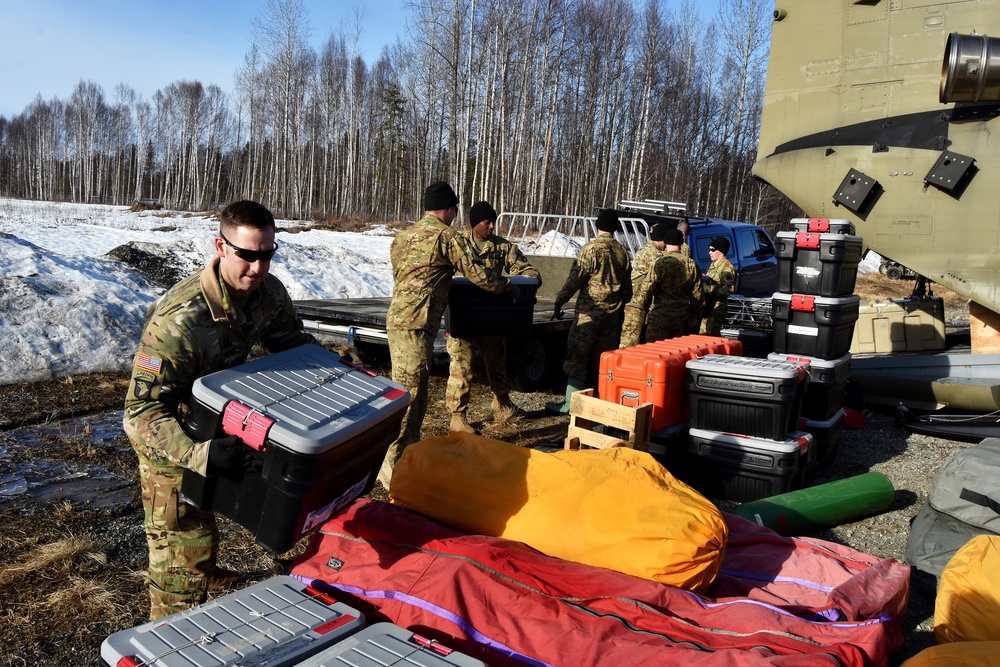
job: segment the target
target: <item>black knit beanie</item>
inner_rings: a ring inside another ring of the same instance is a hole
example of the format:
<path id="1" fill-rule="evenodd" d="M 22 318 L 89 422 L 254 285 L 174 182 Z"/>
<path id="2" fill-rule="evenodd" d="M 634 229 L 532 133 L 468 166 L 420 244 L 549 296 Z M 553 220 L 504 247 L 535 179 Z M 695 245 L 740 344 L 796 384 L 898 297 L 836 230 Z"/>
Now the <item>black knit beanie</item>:
<path id="1" fill-rule="evenodd" d="M 429 185 L 426 189 L 424 195 L 424 210 L 429 211 L 443 210 L 458 205 L 458 198 L 450 185 L 444 181 L 438 181 Z"/>
<path id="2" fill-rule="evenodd" d="M 681 246 L 684 242 L 684 238 L 683 233 L 674 227 L 673 229 L 668 229 L 664 234 L 664 241 L 666 245 Z"/>
<path id="3" fill-rule="evenodd" d="M 487 201 L 480 201 L 473 204 L 470 211 L 469 224 L 472 227 L 485 220 L 489 220 L 496 221 L 497 217 L 497 212 Z"/>
<path id="4" fill-rule="evenodd" d="M 727 256 L 730 248 L 730 242 L 728 238 L 720 235 L 713 238 L 710 245 Z"/>
<path id="5" fill-rule="evenodd" d="M 612 209 L 602 209 L 597 216 L 596 225 L 597 229 L 600 231 L 613 233 L 619 229 L 620 224 L 618 216 Z"/>
<path id="6" fill-rule="evenodd" d="M 660 242 L 664 241 L 666 232 L 669 228 L 665 223 L 657 223 L 652 226 L 649 233 L 649 239 L 652 241 Z"/>

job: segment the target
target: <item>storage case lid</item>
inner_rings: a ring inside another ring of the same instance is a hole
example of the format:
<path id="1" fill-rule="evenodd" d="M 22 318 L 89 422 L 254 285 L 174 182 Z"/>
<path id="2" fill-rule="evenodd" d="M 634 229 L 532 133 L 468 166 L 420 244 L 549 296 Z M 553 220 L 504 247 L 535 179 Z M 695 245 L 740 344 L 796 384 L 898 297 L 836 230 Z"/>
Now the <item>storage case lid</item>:
<path id="1" fill-rule="evenodd" d="M 814 438 L 810 433 L 803 431 L 795 431 L 789 432 L 785 440 L 781 441 L 739 434 L 715 431 L 704 429 L 690 428 L 689 437 L 693 440 L 699 440 L 738 446 L 746 446 L 777 453 L 789 453 L 797 450 L 804 456 L 812 445 Z"/>
<path id="2" fill-rule="evenodd" d="M 222 414 L 231 400 L 251 408 L 249 416 L 260 414 L 274 420 L 266 435 L 268 441 L 299 453 L 319 454 L 366 431 L 372 426 L 406 408 L 410 401 L 409 392 L 402 386 L 362 368 L 343 361 L 339 355 L 315 344 L 307 344 L 199 378 L 191 389 L 193 398 Z"/>
<path id="3" fill-rule="evenodd" d="M 272 665 L 276 667 L 290 666 L 364 627 L 364 616 L 358 611 L 308 586 L 294 577 L 284 575 L 273 578 L 184 611 L 111 635 L 102 643 L 100 655 L 103 662 L 112 666 L 141 665 L 151 667 L 168 667 L 179 665 L 223 667 L 233 665 Z"/>
<path id="4" fill-rule="evenodd" d="M 798 248 L 810 250 L 815 249 L 827 248 L 826 252 L 833 252 L 833 248 L 843 248 L 854 252 L 850 252 L 852 263 L 860 259 L 860 251 L 863 246 L 863 237 L 840 233 L 815 233 L 791 230 L 776 232 L 775 239 L 779 246 L 783 247 L 786 242 L 789 248 Z"/>
<path id="5" fill-rule="evenodd" d="M 835 359 L 825 359 L 817 357 L 797 354 L 772 352 L 767 355 L 768 360 L 784 362 L 799 363 L 803 363 L 809 365 L 810 367 L 827 371 L 831 370 L 836 371 L 849 364 L 852 357 L 849 352 Z"/>
<path id="6" fill-rule="evenodd" d="M 714 354 L 687 361 L 686 368 L 690 371 L 701 373 L 722 374 L 730 377 L 765 378 L 780 380 L 793 380 L 797 382 L 803 381 L 808 375 L 806 369 L 800 364 L 756 358 Z"/>
<path id="7" fill-rule="evenodd" d="M 538 279 L 533 277 L 518 275 L 508 275 L 507 277 L 511 282 L 519 287 L 524 286 L 529 287 L 538 285 Z M 454 275 L 451 280 L 451 285 L 468 286 L 472 286 L 479 288 L 466 277 L 459 275 Z"/>
<path id="8" fill-rule="evenodd" d="M 790 227 L 797 231 L 803 231 L 815 233 L 837 233 L 854 235 L 855 231 L 855 225 L 847 219 L 805 218 L 793 218 L 790 222 Z"/>
<path id="9" fill-rule="evenodd" d="M 374 667 L 409 666 L 434 667 L 486 667 L 484 662 L 449 648 L 444 644 L 427 638 L 392 623 L 383 622 L 373 624 L 361 631 L 301 663 L 297 667 L 341 667 L 349 665 L 362 665 Z"/>

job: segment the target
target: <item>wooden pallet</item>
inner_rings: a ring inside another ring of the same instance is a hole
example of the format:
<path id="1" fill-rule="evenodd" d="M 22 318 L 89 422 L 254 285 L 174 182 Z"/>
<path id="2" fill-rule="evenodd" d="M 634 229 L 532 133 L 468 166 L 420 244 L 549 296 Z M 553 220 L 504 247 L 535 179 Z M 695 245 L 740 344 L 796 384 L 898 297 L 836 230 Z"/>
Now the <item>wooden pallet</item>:
<path id="1" fill-rule="evenodd" d="M 653 403 L 645 403 L 637 407 L 624 406 L 594 397 L 592 388 L 572 393 L 570 407 L 570 422 L 567 436 L 564 443 L 564 449 L 627 447 L 648 452 Z M 593 431 L 594 424 L 600 424 L 627 432 L 625 439 Z"/>

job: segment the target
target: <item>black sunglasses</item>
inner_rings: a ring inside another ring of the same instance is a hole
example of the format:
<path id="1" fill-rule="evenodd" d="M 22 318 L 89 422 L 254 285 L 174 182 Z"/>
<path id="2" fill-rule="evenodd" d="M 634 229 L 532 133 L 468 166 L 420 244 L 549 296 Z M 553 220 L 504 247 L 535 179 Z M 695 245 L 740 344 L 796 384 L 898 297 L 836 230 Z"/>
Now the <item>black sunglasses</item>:
<path id="1" fill-rule="evenodd" d="M 269 262 L 278 249 L 278 242 L 275 240 L 272 248 L 268 250 L 250 250 L 238 247 L 232 243 L 224 236 L 220 230 L 219 235 L 227 245 L 234 249 L 235 254 L 244 261 L 251 263 L 258 261 L 265 262 Z"/>
<path id="2" fill-rule="evenodd" d="M 716 252 L 717 250 L 717 249 L 713 247 L 709 247 L 709 252 Z"/>

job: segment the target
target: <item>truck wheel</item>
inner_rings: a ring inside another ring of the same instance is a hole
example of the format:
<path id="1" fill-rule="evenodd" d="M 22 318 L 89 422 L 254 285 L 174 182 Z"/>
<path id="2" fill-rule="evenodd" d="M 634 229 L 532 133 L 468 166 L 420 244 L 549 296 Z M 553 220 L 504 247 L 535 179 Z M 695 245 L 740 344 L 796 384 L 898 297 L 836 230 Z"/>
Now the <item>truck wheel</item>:
<path id="1" fill-rule="evenodd" d="M 885 273 L 888 278 L 895 280 L 901 279 L 903 271 L 901 267 L 897 265 L 893 265 L 886 267 Z"/>
<path id="2" fill-rule="evenodd" d="M 552 374 L 550 367 L 552 363 L 562 361 L 554 359 L 549 349 L 541 340 L 525 338 L 508 339 L 507 346 L 507 366 L 509 379 L 514 389 L 521 392 L 530 392 L 545 388 Z"/>

